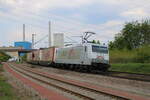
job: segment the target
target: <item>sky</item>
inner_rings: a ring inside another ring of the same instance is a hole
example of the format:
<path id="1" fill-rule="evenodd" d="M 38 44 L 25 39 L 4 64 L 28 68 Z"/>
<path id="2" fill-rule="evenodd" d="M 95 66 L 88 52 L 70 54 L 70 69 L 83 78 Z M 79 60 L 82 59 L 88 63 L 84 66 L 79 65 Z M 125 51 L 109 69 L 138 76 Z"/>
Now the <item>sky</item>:
<path id="1" fill-rule="evenodd" d="M 51 28 L 52 33 L 64 33 L 66 42 L 72 42 L 71 38 L 72 39 L 77 42 L 78 42 L 79 44 L 81 39 L 77 36 L 81 36 L 86 31 L 91 31 L 96 33 L 96 35 L 92 36 L 91 39 L 100 40 L 101 43 L 108 43 L 109 41 L 113 41 L 114 39 L 115 34 L 119 33 L 123 27 L 124 24 L 128 22 L 138 20 L 149 19 L 150 17 L 150 0 L 0 0 L 0 46 L 9 46 L 13 45 L 15 41 L 22 41 L 22 27 L 24 23 L 26 26 L 26 40 L 31 42 L 32 38 L 32 34 L 36 34 L 35 39 L 35 41 L 37 41 L 44 37 L 46 37 L 43 41 L 38 43 L 36 46 L 37 48 L 42 47 L 47 47 L 48 45 L 48 39 L 46 36 L 48 33 L 48 22 L 51 21 Z"/>

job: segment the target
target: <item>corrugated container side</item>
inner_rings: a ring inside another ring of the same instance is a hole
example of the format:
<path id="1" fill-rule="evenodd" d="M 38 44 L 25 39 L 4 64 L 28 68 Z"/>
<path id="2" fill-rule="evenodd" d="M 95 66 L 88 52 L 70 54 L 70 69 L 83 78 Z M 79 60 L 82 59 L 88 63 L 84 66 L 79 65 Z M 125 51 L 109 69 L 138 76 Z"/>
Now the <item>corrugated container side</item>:
<path id="1" fill-rule="evenodd" d="M 37 51 L 33 51 L 32 54 L 32 60 L 35 61 L 39 61 L 39 50 L 35 50 Z"/>
<path id="2" fill-rule="evenodd" d="M 78 47 L 74 47 L 62 48 L 58 48 L 56 54 L 56 63 L 60 63 L 73 64 L 82 64 L 83 63 L 85 59 L 84 58 L 85 55 L 84 48 L 83 46 L 76 46 Z"/>
<path id="3" fill-rule="evenodd" d="M 41 51 L 42 55 L 41 53 L 41 61 L 48 61 L 53 62 L 55 49 L 54 47 L 46 49 L 45 49 Z"/>
<path id="4" fill-rule="evenodd" d="M 27 53 L 27 60 L 29 63 L 32 59 L 32 53 Z"/>

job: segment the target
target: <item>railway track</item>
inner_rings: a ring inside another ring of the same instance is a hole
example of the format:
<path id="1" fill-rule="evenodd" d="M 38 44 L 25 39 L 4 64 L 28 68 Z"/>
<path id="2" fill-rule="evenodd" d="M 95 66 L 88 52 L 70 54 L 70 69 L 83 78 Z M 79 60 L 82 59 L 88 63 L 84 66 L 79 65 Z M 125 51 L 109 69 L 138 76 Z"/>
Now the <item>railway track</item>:
<path id="1" fill-rule="evenodd" d="M 43 75 L 40 74 L 30 70 L 29 68 L 29 70 L 26 68 L 20 68 L 27 71 L 29 71 L 33 74 L 39 75 L 45 77 L 49 78 L 50 79 L 55 80 L 52 82 L 50 82 L 43 80 L 40 78 L 35 77 L 28 73 L 27 75 L 27 72 L 20 71 L 18 68 L 19 66 L 16 68 L 15 67 L 11 65 L 13 69 L 33 79 L 41 82 L 47 85 L 49 85 L 58 89 L 64 92 L 66 92 L 70 94 L 78 97 L 78 99 L 89 100 L 99 100 L 99 98 L 103 96 L 100 95 L 104 95 L 106 96 L 106 94 L 104 94 L 101 92 L 88 88 L 73 84 L 71 84 L 67 82 L 60 80 L 56 80 L 58 79 L 51 78 L 47 76 Z M 116 100 L 129 100 L 123 97 L 115 96 L 111 94 L 109 94 L 110 98 L 109 96 L 109 100 L 111 98 L 116 98 Z M 64 84 L 68 84 L 67 85 L 68 88 L 70 84 L 72 86 L 77 89 L 69 89 L 65 87 L 63 87 Z M 55 81 L 57 81 L 63 83 L 63 84 L 60 85 L 60 84 Z M 88 94 L 86 93 L 87 91 L 88 93 Z M 108 93 L 107 95 L 108 97 Z"/>
<path id="2" fill-rule="evenodd" d="M 86 96 L 77 92 L 70 90 L 72 89 L 67 89 L 63 87 L 56 84 L 57 83 L 53 83 L 40 79 L 42 78 L 38 78 L 30 74 L 29 74 L 26 72 L 19 70 L 18 68 L 12 67 L 14 69 L 18 72 L 24 74 L 24 75 L 29 77 L 35 80 L 45 84 L 48 85 L 49 85 L 56 88 L 60 90 L 71 94 L 83 99 L 84 100 L 84 99 L 89 100 L 96 100 L 91 97 L 87 96 Z"/>
<path id="3" fill-rule="evenodd" d="M 123 72 L 113 71 L 109 71 L 108 74 L 108 76 L 121 78 L 134 80 L 148 82 L 150 82 L 150 75 L 146 74 L 130 73 L 128 72 Z"/>
<path id="4" fill-rule="evenodd" d="M 131 100 L 129 99 L 136 100 L 147 100 L 149 99 L 136 95 L 121 91 L 118 91 L 110 89 L 106 88 L 108 89 L 101 87 L 93 86 L 90 84 L 78 82 L 71 80 L 67 80 L 60 77 L 58 77 L 53 75 L 38 71 L 34 69 L 27 67 L 24 66 L 24 67 L 11 65 L 14 69 L 23 74 L 31 78 L 39 81 L 45 84 L 50 85 L 61 90 L 66 91 L 64 92 L 69 92 L 71 94 L 80 97 L 78 98 L 83 98 L 87 100 L 95 100 L 95 99 L 99 100 L 100 95 L 111 96 L 112 98 L 116 98 L 118 100 L 118 99 Z M 62 84 L 60 85 L 57 84 L 59 83 L 55 83 L 56 81 L 60 83 L 67 84 L 65 85 L 70 85 L 76 88 L 78 88 L 78 90 L 83 91 L 84 91 L 82 94 L 80 91 L 80 93 L 76 91 L 76 93 L 73 89 L 69 90 L 67 88 L 63 87 L 62 88 Z M 38 75 L 42 77 L 47 78 L 53 80 L 53 83 L 48 82 L 36 77 L 36 78 L 30 74 L 28 73 L 27 75 L 27 72 L 29 72 L 33 74 Z M 89 92 L 90 94 L 91 95 L 84 94 L 86 93 L 84 92 Z M 92 96 L 91 94 L 93 94 Z M 95 95 L 94 97 L 94 93 Z M 24 71 L 26 72 L 23 72 Z"/>
<path id="5" fill-rule="evenodd" d="M 104 72 L 94 71 L 90 74 L 97 74 L 105 76 L 119 78 L 133 80 L 139 81 L 150 82 L 150 75 L 148 74 L 144 74 L 134 73 L 124 72 L 112 71 Z"/>
<path id="6" fill-rule="evenodd" d="M 136 73 L 122 72 L 114 71 L 102 72 L 98 71 L 86 72 L 84 70 L 84 73 L 94 74 L 99 75 L 97 74 L 102 75 L 110 77 L 113 77 L 125 79 L 134 80 L 139 81 L 150 82 L 150 75 L 148 74 L 142 74 Z M 36 65 L 32 65 L 33 68 L 38 66 L 42 67 L 44 66 Z M 24 65 L 27 66 L 29 65 Z M 30 65 L 29 67 L 31 67 Z M 81 70 L 80 72 L 82 72 Z"/>
<path id="7" fill-rule="evenodd" d="M 41 100 L 70 100 L 69 98 L 65 97 L 62 95 L 55 92 L 50 89 L 48 89 L 39 84 L 36 84 L 38 83 L 31 80 L 28 79 L 30 78 L 25 77 L 19 73 L 18 73 L 9 66 L 8 64 L 4 63 L 4 65 L 3 65 L 6 72 L 7 70 L 7 75 L 9 72 L 11 78 L 12 76 L 12 80 L 16 81 L 19 80 L 22 82 L 20 83 L 19 81 L 19 83 L 24 87 L 25 84 L 27 87 L 26 87 L 25 91 L 31 93 L 32 95 L 32 92 L 30 91 L 26 91 L 26 89 L 33 88 L 35 90 L 36 90 L 35 94 L 36 98 L 33 98 L 33 100 L 38 100 L 36 99 Z M 17 78 L 17 80 L 14 80 L 14 78 Z M 38 94 L 41 94 L 39 95 L 37 95 L 37 94 L 38 91 Z M 18 84 L 18 83 L 14 82 L 17 84 Z M 23 84 L 21 84 L 24 83 L 24 86 Z M 37 96 L 39 97 L 38 99 Z M 42 95 L 42 99 L 41 97 Z"/>

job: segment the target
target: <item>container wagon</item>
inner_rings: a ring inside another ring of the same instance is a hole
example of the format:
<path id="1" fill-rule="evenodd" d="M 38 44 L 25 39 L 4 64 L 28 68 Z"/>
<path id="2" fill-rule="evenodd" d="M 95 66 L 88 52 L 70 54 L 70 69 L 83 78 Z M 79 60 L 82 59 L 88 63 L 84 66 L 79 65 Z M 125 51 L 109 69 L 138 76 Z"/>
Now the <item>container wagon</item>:
<path id="1" fill-rule="evenodd" d="M 55 62 L 54 60 L 55 54 L 55 47 L 49 47 L 51 48 L 41 49 L 39 51 L 39 64 L 42 65 L 49 65 Z"/>

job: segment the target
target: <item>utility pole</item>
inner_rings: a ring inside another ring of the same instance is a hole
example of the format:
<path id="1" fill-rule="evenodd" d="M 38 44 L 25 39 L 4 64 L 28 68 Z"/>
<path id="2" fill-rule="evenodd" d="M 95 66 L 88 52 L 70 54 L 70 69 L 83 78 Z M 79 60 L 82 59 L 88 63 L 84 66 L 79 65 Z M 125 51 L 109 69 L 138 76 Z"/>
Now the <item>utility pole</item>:
<path id="1" fill-rule="evenodd" d="M 53 46 L 52 45 L 52 40 L 51 27 L 51 22 L 49 20 L 49 35 L 48 37 L 49 47 Z"/>
<path id="2" fill-rule="evenodd" d="M 25 24 L 23 24 L 23 41 L 25 41 Z"/>
<path id="3" fill-rule="evenodd" d="M 34 46 L 35 42 L 34 44 L 35 36 L 37 34 L 32 34 L 32 49 L 34 49 Z"/>

